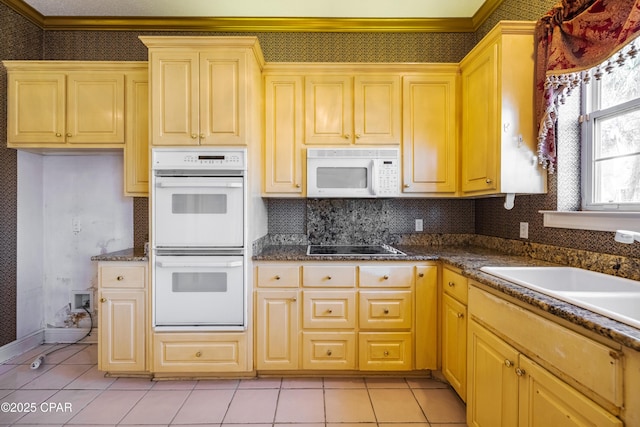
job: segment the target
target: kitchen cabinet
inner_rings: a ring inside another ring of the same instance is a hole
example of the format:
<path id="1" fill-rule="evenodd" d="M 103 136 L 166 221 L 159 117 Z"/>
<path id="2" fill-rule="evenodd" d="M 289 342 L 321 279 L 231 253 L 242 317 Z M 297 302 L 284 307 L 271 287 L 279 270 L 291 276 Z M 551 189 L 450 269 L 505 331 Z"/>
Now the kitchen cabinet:
<path id="1" fill-rule="evenodd" d="M 282 197 L 293 196 L 299 197 L 304 195 L 305 181 L 303 175 L 303 164 L 304 160 L 303 151 L 304 125 L 303 102 L 303 76 L 293 76 L 265 75 L 264 87 L 265 93 L 265 171 L 263 192 L 271 196 L 277 195 Z"/>
<path id="2" fill-rule="evenodd" d="M 468 376 L 467 423 L 471 426 L 535 426 L 539 425 L 570 426 L 622 426 L 622 421 L 615 416 L 624 405 L 623 393 L 622 354 L 620 350 L 591 339 L 552 321 L 478 288 L 472 281 L 469 291 L 469 353 Z"/>
<path id="3" fill-rule="evenodd" d="M 150 171 L 149 158 L 149 113 L 148 70 L 140 72 L 126 74 L 126 142 L 124 152 L 125 196 L 148 197 L 149 191 L 149 175 Z"/>
<path id="4" fill-rule="evenodd" d="M 370 144 L 399 144 L 401 128 L 401 91 L 400 76 L 391 74 L 383 75 L 336 75 L 328 74 L 305 75 L 305 143 L 312 145 L 320 144 L 329 145 Z"/>
<path id="5" fill-rule="evenodd" d="M 461 187 L 463 195 L 470 196 L 505 193 L 544 193 L 546 189 L 546 173 L 537 163 L 537 140 L 534 107 L 534 38 L 533 34 L 535 23 L 503 21 L 495 26 L 460 63 L 461 75 L 461 109 L 462 113 L 461 152 Z"/>
<path id="6" fill-rule="evenodd" d="M 456 195 L 458 190 L 458 129 L 459 123 L 457 110 L 458 64 L 439 65 L 433 64 L 426 73 L 418 74 L 410 74 L 403 77 L 403 127 L 402 148 L 403 170 L 403 193 L 412 196 L 449 196 Z"/>
<path id="7" fill-rule="evenodd" d="M 256 265 L 255 318 L 256 340 L 256 365 L 258 370 L 340 370 L 363 371 L 405 371 L 437 368 L 437 273 L 437 265 L 385 262 L 365 262 L 358 264 L 339 262 L 279 263 L 263 262 Z M 417 301 L 416 295 L 429 300 Z"/>
<path id="8" fill-rule="evenodd" d="M 530 359 L 475 322 L 470 320 L 469 329 L 469 397 L 467 409 L 469 426 L 475 426 L 564 426 L 568 427 L 588 425 L 599 426 L 622 426 L 622 421 L 612 415 Z"/>
<path id="9" fill-rule="evenodd" d="M 7 147 L 12 148 L 37 149 L 58 148 L 74 149 L 85 148 L 123 148 L 126 140 L 125 128 L 138 124 L 127 122 L 125 99 L 127 80 L 131 75 L 146 71 L 146 63 L 139 62 L 31 61 L 3 61 L 8 73 L 8 122 Z"/>
<path id="10" fill-rule="evenodd" d="M 143 262 L 100 262 L 98 266 L 98 296 L 100 304 L 98 308 L 99 316 L 98 341 L 99 345 L 98 360 L 98 367 L 101 371 L 114 372 L 143 372 L 147 370 L 146 362 L 147 348 L 147 312 L 146 308 L 147 300 L 147 264 Z"/>
<path id="11" fill-rule="evenodd" d="M 466 278 L 461 275 L 460 271 L 450 266 L 444 265 L 442 272 L 442 286 L 443 290 L 442 301 L 442 373 L 464 402 L 466 400 L 467 348 L 467 293 L 468 283 Z"/>
<path id="12" fill-rule="evenodd" d="M 222 332 L 210 333 L 199 332 L 195 333 L 155 333 L 153 337 L 154 372 L 161 373 L 196 373 L 244 372 L 248 371 L 247 344 L 247 337 L 245 333 Z"/>
<path id="13" fill-rule="evenodd" d="M 257 38 L 253 37 L 161 37 L 141 36 L 141 40 L 149 49 L 149 57 L 151 92 L 151 140 L 153 145 L 167 146 L 220 145 L 246 145 L 252 143 L 260 137 L 261 82 L 261 70 L 264 62 Z"/>

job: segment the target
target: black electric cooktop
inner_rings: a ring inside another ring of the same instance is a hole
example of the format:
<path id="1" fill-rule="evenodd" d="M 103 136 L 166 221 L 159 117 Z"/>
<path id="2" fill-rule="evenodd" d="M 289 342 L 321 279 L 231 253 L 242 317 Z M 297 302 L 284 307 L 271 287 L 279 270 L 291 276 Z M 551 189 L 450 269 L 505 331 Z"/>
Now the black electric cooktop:
<path id="1" fill-rule="evenodd" d="M 406 254 L 388 245 L 381 244 L 383 245 L 308 245 L 307 255 L 316 256 L 326 255 L 345 256 L 401 256 Z"/>

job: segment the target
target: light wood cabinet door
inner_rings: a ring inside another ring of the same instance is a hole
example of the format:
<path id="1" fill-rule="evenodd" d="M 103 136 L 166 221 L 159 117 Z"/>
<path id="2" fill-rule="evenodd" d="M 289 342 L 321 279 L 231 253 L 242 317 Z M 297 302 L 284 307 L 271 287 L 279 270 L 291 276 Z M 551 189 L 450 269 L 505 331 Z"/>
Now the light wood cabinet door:
<path id="1" fill-rule="evenodd" d="M 145 360 L 146 356 L 145 348 L 146 344 L 146 314 L 145 306 L 146 292 L 142 290 L 101 290 L 99 299 L 100 303 L 99 312 L 99 369 L 103 371 L 121 372 L 144 371 L 146 366 Z"/>
<path id="2" fill-rule="evenodd" d="M 30 143 L 65 143 L 66 127 L 66 75 L 62 73 L 54 73 L 8 72 L 8 106 L 7 110 L 8 120 L 8 130 L 7 141 L 10 148 L 13 144 Z"/>
<path id="3" fill-rule="evenodd" d="M 245 126 L 247 126 L 247 78 L 246 74 L 247 66 L 245 52 L 232 49 L 217 49 L 219 50 L 200 52 L 199 59 L 199 144 L 204 145 L 233 145 L 246 143 Z"/>
<path id="4" fill-rule="evenodd" d="M 299 290 L 258 290 L 256 294 L 256 370 L 285 370 L 298 369 L 299 363 Z"/>
<path id="5" fill-rule="evenodd" d="M 403 166 L 403 193 L 447 193 L 451 195 L 457 192 L 458 170 L 458 130 L 456 93 L 457 74 L 453 72 L 449 74 L 413 75 L 405 77 L 403 83 L 403 142 L 402 146 Z"/>
<path id="6" fill-rule="evenodd" d="M 473 427 L 508 427 L 518 425 L 518 377 L 516 373 L 518 362 L 518 352 L 513 348 L 474 321 L 470 321 L 468 331 L 468 353 L 467 424 Z"/>
<path id="7" fill-rule="evenodd" d="M 498 109 L 499 96 L 498 83 L 498 44 L 493 44 L 462 66 L 462 192 L 491 192 L 499 188 L 498 176 L 500 136 L 499 130 L 500 120 Z"/>
<path id="8" fill-rule="evenodd" d="M 303 155 L 304 121 L 303 98 L 303 76 L 275 76 L 267 75 L 265 79 L 265 169 L 264 192 L 270 195 L 279 194 L 286 196 L 302 196 L 304 187 L 303 170 Z"/>
<path id="9" fill-rule="evenodd" d="M 351 145 L 353 135 L 353 78 L 348 76 L 306 76 L 305 81 L 305 144 Z"/>
<path id="10" fill-rule="evenodd" d="M 519 427 L 541 427 L 548 426 L 567 427 L 590 426 L 606 427 L 623 425 L 622 421 L 606 411 L 595 403 L 523 355 L 520 355 L 519 366 Z"/>
<path id="11" fill-rule="evenodd" d="M 446 294 L 443 294 L 442 301 L 442 373 L 463 400 L 466 401 L 466 368 L 467 358 L 466 354 L 467 326 L 467 307 Z"/>
<path id="12" fill-rule="evenodd" d="M 439 324 L 438 313 L 438 267 L 434 265 L 432 266 L 416 266 L 415 293 L 415 368 L 419 370 L 422 369 L 429 369 L 434 370 L 438 369 L 439 353 L 439 337 L 438 328 Z"/>
<path id="13" fill-rule="evenodd" d="M 197 52 L 187 51 L 175 51 L 173 52 L 150 52 L 151 83 L 152 139 L 152 145 L 197 145 L 200 137 L 199 110 L 199 56 Z"/>
<path id="14" fill-rule="evenodd" d="M 354 126 L 353 143 L 358 144 L 399 144 L 401 132 L 401 80 L 399 75 L 357 75 L 354 79 Z"/>
<path id="15" fill-rule="evenodd" d="M 126 141 L 124 153 L 125 185 L 125 196 L 148 197 L 149 191 L 149 175 L 150 171 L 149 160 L 149 97 L 148 72 L 140 72 L 138 73 L 127 73 L 126 78 L 126 120 L 127 124 L 126 135 Z"/>

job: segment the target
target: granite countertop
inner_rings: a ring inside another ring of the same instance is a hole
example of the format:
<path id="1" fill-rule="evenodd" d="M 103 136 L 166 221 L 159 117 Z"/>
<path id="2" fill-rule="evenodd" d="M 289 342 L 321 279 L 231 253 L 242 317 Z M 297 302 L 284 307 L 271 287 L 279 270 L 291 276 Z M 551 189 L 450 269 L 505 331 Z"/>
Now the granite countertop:
<path id="1" fill-rule="evenodd" d="M 306 254 L 307 245 L 271 245 L 263 248 L 263 250 L 253 256 L 253 261 L 401 261 L 441 261 L 460 269 L 463 275 L 504 294 L 582 327 L 630 348 L 640 352 L 640 329 L 622 323 L 596 313 L 496 277 L 480 271 L 480 267 L 487 266 L 558 266 L 555 264 L 521 256 L 506 255 L 491 249 L 474 247 L 422 246 L 394 246 L 404 252 L 407 256 L 310 256 Z"/>
<path id="2" fill-rule="evenodd" d="M 144 248 L 140 247 L 141 248 L 131 248 L 93 256 L 91 258 L 92 261 L 148 261 L 148 257 L 145 253 Z"/>

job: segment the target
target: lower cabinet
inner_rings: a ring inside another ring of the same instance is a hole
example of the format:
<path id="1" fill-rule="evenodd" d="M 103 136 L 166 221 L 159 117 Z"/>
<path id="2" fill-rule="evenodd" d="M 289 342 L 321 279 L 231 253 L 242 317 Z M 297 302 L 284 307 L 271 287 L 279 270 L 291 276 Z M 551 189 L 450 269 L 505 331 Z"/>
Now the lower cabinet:
<path id="1" fill-rule="evenodd" d="M 359 265 L 347 263 L 311 263 L 300 265 L 292 263 L 264 263 L 256 266 L 255 315 L 255 365 L 257 370 L 317 370 L 408 371 L 418 369 L 436 369 L 437 362 L 437 266 L 390 263 L 363 263 Z M 421 297 L 432 298 L 429 302 L 416 302 L 417 288 Z M 417 347 L 426 353 L 416 356 Z"/>
<path id="2" fill-rule="evenodd" d="M 467 420 L 469 426 L 487 427 L 510 426 L 530 427 L 541 426 L 568 427 L 589 426 L 623 426 L 622 421 L 611 414 L 573 388 L 509 345 L 474 321 L 469 321 L 469 354 Z"/>
<path id="3" fill-rule="evenodd" d="M 442 286 L 443 290 L 442 299 L 442 373 L 464 402 L 466 401 L 467 383 L 467 305 L 468 281 L 459 271 L 453 267 L 445 265 L 442 270 Z"/>
<path id="4" fill-rule="evenodd" d="M 99 317 L 98 340 L 99 344 L 98 363 L 98 370 L 112 372 L 143 372 L 147 370 L 146 360 L 147 324 L 146 302 L 147 264 L 143 262 L 100 262 L 98 266 L 98 283 Z"/>
<path id="5" fill-rule="evenodd" d="M 153 338 L 154 372 L 165 373 L 196 372 L 200 373 L 221 372 L 242 372 L 247 371 L 248 362 L 247 357 L 247 342 L 245 333 L 187 333 L 183 332 L 177 333 L 156 333 Z"/>

